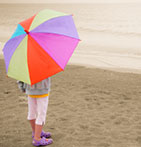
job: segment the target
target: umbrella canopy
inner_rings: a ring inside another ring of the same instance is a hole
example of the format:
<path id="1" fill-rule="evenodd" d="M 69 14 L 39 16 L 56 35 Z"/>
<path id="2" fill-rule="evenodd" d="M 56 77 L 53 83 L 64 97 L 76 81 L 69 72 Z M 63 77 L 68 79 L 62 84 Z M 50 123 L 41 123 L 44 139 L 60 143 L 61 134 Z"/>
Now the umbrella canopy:
<path id="1" fill-rule="evenodd" d="M 72 15 L 67 15 L 67 14 L 46 9 L 42 11 L 28 19 L 19 23 L 16 30 L 12 36 L 5 45 L 3 50 L 6 68 L 7 75 L 17 80 L 20 80 L 28 84 L 32 85 L 59 72 L 63 70 L 77 45 L 80 40 L 73 20 Z"/>

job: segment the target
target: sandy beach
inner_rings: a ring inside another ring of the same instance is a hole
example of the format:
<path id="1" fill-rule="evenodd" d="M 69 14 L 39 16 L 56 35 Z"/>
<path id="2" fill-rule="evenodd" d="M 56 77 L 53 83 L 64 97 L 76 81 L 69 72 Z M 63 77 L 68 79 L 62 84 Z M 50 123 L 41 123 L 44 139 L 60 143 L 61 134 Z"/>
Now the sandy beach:
<path id="1" fill-rule="evenodd" d="M 141 147 L 141 75 L 137 74 L 115 72 L 94 68 L 87 68 L 82 66 L 68 65 L 64 71 L 52 77 L 52 89 L 49 101 L 48 113 L 44 130 L 52 132 L 52 138 L 54 139 L 54 143 L 50 147 Z M 27 96 L 20 92 L 17 86 L 16 81 L 10 78 L 6 77 L 5 70 L 4 61 L 0 59 L 0 107 L 0 123 L 1 121 L 0 130 L 0 147 L 32 147 L 31 140 L 31 130 L 27 120 Z"/>

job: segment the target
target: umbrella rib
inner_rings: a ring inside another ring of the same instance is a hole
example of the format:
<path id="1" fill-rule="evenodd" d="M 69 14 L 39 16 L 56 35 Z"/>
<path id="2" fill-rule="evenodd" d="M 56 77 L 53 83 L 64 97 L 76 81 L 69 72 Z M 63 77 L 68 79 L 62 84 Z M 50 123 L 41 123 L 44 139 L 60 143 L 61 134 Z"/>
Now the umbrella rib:
<path id="1" fill-rule="evenodd" d="M 32 33 L 36 33 L 49 34 L 54 34 L 67 37 L 74 39 L 76 39 L 80 41 L 82 41 L 78 38 L 77 38 L 70 36 L 58 33 L 45 32 L 30 32 L 32 35 Z"/>
<path id="2" fill-rule="evenodd" d="M 74 16 L 70 14 L 67 14 L 63 16 L 61 15 L 60 16 L 56 16 L 47 20 L 43 21 L 42 23 L 37 26 L 35 28 L 32 28 L 32 30 L 30 30 L 30 28 L 28 29 L 31 31 L 35 30 L 37 27 L 44 23 L 54 19 L 59 18 L 59 17 L 64 17 L 64 16 Z M 31 27 L 31 26 L 30 27 Z"/>
<path id="3" fill-rule="evenodd" d="M 61 64 L 60 66 L 54 58 L 53 56 L 52 58 L 52 54 L 51 56 L 49 52 L 48 54 L 48 51 L 43 49 L 55 62 L 62 70 L 64 70 L 61 66 Z M 36 41 L 41 48 L 43 47 L 38 43 L 39 42 L 30 35 L 32 38 L 32 39 Z"/>

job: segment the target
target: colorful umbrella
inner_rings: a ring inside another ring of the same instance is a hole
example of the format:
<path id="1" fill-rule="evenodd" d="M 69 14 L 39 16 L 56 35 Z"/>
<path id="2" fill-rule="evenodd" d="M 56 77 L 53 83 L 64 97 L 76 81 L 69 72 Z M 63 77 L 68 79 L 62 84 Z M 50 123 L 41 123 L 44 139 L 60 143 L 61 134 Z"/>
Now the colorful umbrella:
<path id="1" fill-rule="evenodd" d="M 32 85 L 59 72 L 63 70 L 77 45 L 80 40 L 77 32 L 75 26 L 72 16 L 73 15 L 69 15 L 51 10 L 46 9 L 42 11 L 30 18 L 26 20 L 19 23 L 16 30 L 10 39 L 5 45 L 3 50 L 6 68 L 7 75 L 17 80 L 19 80 Z"/>

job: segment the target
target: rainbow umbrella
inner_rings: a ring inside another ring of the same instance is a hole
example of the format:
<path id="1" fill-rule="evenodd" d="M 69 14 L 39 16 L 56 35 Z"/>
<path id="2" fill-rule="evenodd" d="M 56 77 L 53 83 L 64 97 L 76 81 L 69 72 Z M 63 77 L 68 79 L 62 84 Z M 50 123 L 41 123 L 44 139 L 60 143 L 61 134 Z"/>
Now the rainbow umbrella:
<path id="1" fill-rule="evenodd" d="M 19 23 L 17 26 L 16 30 L 12 36 L 5 45 L 3 50 L 6 68 L 6 71 L 8 76 L 26 83 L 32 85 L 59 72 L 63 70 L 77 45 L 80 40 L 73 20 L 72 15 L 67 15 L 67 14 L 46 9 L 42 11 L 28 19 Z"/>

